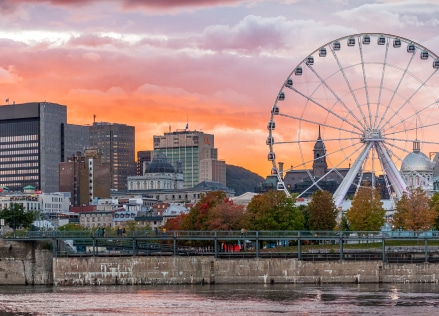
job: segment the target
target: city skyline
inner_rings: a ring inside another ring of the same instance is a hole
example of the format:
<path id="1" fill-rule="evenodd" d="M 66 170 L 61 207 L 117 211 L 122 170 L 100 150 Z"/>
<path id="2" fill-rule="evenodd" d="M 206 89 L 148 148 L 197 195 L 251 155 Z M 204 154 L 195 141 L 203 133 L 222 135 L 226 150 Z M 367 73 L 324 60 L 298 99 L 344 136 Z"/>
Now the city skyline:
<path id="1" fill-rule="evenodd" d="M 272 165 L 267 159 L 268 148 L 265 143 L 271 108 L 281 87 L 292 69 L 313 51 L 331 41 L 350 34 L 373 32 L 399 35 L 421 44 L 435 53 L 439 54 L 439 36 L 436 32 L 439 4 L 434 1 L 303 1 L 274 0 L 260 1 L 221 0 L 203 1 L 188 0 L 176 1 L 146 1 L 124 0 L 105 1 L 89 0 L 72 1 L 36 0 L 7 0 L 0 3 L 1 21 L 0 82 L 1 96 L 6 104 L 46 101 L 66 105 L 69 124 L 92 125 L 96 116 L 96 122 L 111 122 L 135 126 L 136 133 L 136 151 L 153 149 L 153 136 L 176 130 L 196 130 L 215 135 L 216 146 L 219 150 L 219 159 L 246 168 L 263 176 L 269 174 Z"/>

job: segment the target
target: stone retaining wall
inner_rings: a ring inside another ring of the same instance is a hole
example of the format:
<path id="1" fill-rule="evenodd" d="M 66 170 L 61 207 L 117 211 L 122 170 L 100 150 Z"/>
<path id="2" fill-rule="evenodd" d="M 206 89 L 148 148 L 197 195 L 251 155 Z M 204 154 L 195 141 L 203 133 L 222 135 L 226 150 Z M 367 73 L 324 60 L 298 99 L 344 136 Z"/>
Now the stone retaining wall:
<path id="1" fill-rule="evenodd" d="M 438 283 L 439 265 L 426 263 L 418 264 L 384 264 L 380 261 L 369 261 L 353 262 L 347 261 L 325 262 L 308 262 L 291 259 L 218 259 L 211 257 L 119 257 L 115 258 L 95 257 L 86 257 L 82 258 L 55 258 L 53 263 L 54 275 L 53 279 L 55 285 L 105 285 L 128 284 L 200 284 L 215 283 L 219 284 L 250 283 L 385 283 L 408 282 Z"/>
<path id="2" fill-rule="evenodd" d="M 0 285 L 44 285 L 53 284 L 53 271 L 52 266 L 53 260 L 50 248 L 50 242 L 38 242 L 34 241 L 22 242 L 17 242 L 0 239 Z"/>

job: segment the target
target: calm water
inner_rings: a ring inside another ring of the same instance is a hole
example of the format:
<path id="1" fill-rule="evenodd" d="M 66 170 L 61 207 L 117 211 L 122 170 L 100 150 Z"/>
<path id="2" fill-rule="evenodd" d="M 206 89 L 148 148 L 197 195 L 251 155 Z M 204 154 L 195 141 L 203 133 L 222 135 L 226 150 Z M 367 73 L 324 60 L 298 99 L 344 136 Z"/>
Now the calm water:
<path id="1" fill-rule="evenodd" d="M 6 286 L 0 287 L 0 316 L 13 315 L 180 315 L 231 315 L 235 316 L 246 315 L 399 315 L 439 315 L 439 284 L 351 285 L 278 285 L 244 285 L 170 286 L 123 286 L 101 287 L 52 287 Z"/>

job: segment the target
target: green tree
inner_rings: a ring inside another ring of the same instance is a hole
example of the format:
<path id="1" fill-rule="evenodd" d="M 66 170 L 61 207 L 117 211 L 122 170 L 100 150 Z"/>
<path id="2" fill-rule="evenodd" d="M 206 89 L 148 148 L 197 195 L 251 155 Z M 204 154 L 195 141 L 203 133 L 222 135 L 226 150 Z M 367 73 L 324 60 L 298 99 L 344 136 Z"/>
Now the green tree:
<path id="1" fill-rule="evenodd" d="M 308 203 L 309 215 L 309 226 L 311 230 L 333 230 L 336 226 L 337 209 L 333 201 L 333 197 L 330 192 L 326 191 L 316 190 L 312 195 L 312 200 Z"/>
<path id="2" fill-rule="evenodd" d="M 294 198 L 287 197 L 283 191 L 272 190 L 272 191 L 254 196 L 248 205 L 245 216 L 246 229 L 257 230 L 304 230 L 304 217 L 301 211 L 295 205 Z"/>
<path id="3" fill-rule="evenodd" d="M 25 211 L 23 204 L 12 203 L 9 208 L 5 207 L 0 212 L 0 218 L 3 218 L 5 220 L 5 224 L 9 226 L 14 229 L 21 227 L 26 228 L 30 227 L 37 217 L 37 212 L 31 211 Z"/>
<path id="4" fill-rule="evenodd" d="M 437 214 L 433 227 L 434 228 L 437 230 L 439 230 L 439 192 L 435 192 L 431 198 L 430 203 L 430 207 L 435 210 L 436 214 Z"/>
<path id="5" fill-rule="evenodd" d="M 88 229 L 78 224 L 70 223 L 67 224 L 62 226 L 60 226 L 59 225 L 58 230 L 63 231 L 83 231 Z"/>
<path id="6" fill-rule="evenodd" d="M 384 217 L 385 213 L 379 192 L 375 188 L 369 187 L 360 187 L 352 202 L 351 208 L 347 211 L 346 216 L 349 222 L 350 227 L 352 230 L 363 231 L 375 231 L 379 230 L 385 221 Z"/>
<path id="7" fill-rule="evenodd" d="M 396 228 L 400 228 L 406 230 L 429 230 L 433 227 L 438 216 L 437 211 L 431 205 L 431 201 L 427 196 L 425 192 L 422 188 L 417 188 L 412 190 L 408 193 L 404 193 L 400 200 L 397 203 L 395 212 L 393 216 L 393 224 Z"/>

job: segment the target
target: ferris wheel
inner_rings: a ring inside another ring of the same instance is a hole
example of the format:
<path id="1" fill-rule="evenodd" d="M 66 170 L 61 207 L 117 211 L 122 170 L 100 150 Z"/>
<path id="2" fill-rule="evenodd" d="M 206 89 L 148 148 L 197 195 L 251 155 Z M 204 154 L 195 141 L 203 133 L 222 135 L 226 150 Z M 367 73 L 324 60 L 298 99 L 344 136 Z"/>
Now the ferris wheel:
<path id="1" fill-rule="evenodd" d="M 309 196 L 313 191 L 336 185 L 333 195 L 336 206 L 340 206 L 348 193 L 361 187 L 366 181 L 374 187 L 380 182 L 390 196 L 400 197 L 407 189 L 407 184 L 399 172 L 405 156 L 417 149 L 427 154 L 421 157 L 432 163 L 427 155 L 439 152 L 439 57 L 423 46 L 409 39 L 388 34 L 366 33 L 347 36 L 330 42 L 310 53 L 292 71 L 282 84 L 271 110 L 266 143 L 269 148 L 268 159 L 273 165 L 272 174 L 277 177 L 277 189 L 291 195 L 293 191 L 299 197 Z M 422 181 L 432 182 L 432 178 L 425 179 L 425 175 L 419 174 Z"/>

